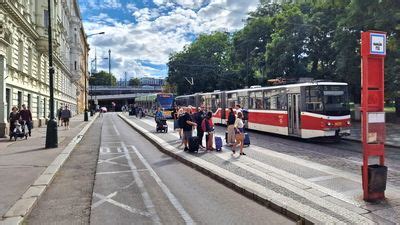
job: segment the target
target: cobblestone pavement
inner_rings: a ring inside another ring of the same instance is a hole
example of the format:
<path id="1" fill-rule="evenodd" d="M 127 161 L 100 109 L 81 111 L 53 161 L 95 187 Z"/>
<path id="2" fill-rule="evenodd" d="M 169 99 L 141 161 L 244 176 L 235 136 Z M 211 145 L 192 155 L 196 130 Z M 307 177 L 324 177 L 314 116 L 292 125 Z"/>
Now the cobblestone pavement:
<path id="1" fill-rule="evenodd" d="M 353 222 L 356 217 L 347 215 L 332 208 L 326 208 L 326 204 L 330 202 L 340 202 L 352 211 L 363 214 L 374 211 L 366 216 L 374 221 L 389 223 L 397 220 L 396 215 L 386 220 L 377 215 L 383 215 L 391 210 L 395 212 L 400 204 L 399 196 L 396 192 L 400 186 L 400 155 L 398 149 L 390 147 L 386 148 L 386 162 L 389 167 L 388 182 L 391 191 L 387 191 L 388 202 L 380 205 L 376 208 L 362 201 L 362 196 L 360 180 L 361 152 L 361 144 L 350 141 L 342 141 L 338 143 L 324 143 L 308 141 L 299 139 L 250 131 L 251 147 L 244 149 L 248 156 L 235 162 L 231 162 L 231 158 L 224 153 L 220 154 L 198 154 L 198 157 L 245 178 L 257 184 L 263 185 L 272 190 L 285 196 L 289 196 L 297 201 L 314 209 L 329 217 L 335 218 L 348 223 Z M 131 118 L 133 121 L 174 146 L 180 144 L 175 131 L 167 134 L 156 134 L 154 130 L 154 121 L 150 118 L 140 120 Z M 260 174 L 254 173 L 254 170 L 263 172 L 274 177 L 274 172 L 279 179 L 299 187 L 306 187 L 307 192 L 299 195 L 298 191 L 280 187 L 275 183 L 265 179 L 264 173 Z M 224 137 L 225 127 L 216 127 L 216 135 Z M 328 202 L 321 203 L 321 199 L 313 199 L 312 196 L 306 197 L 309 192 Z M 345 204 L 350 202 L 350 206 Z"/>

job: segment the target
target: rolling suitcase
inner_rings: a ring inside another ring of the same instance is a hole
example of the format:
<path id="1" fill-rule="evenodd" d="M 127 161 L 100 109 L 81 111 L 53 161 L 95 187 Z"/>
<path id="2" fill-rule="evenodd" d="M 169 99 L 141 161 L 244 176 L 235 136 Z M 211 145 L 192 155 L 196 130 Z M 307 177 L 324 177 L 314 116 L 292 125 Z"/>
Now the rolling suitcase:
<path id="1" fill-rule="evenodd" d="M 217 151 L 221 151 L 222 149 L 222 143 L 223 145 L 222 140 L 222 138 L 217 136 L 215 138 L 215 147 Z"/>
<path id="2" fill-rule="evenodd" d="M 243 144 L 244 145 L 245 145 L 249 146 L 250 144 L 250 138 L 248 133 L 245 133 Z"/>
<path id="3" fill-rule="evenodd" d="M 194 136 L 190 138 L 189 141 L 189 152 L 198 152 L 199 148 L 199 143 L 200 145 L 199 138 L 196 136 Z"/>

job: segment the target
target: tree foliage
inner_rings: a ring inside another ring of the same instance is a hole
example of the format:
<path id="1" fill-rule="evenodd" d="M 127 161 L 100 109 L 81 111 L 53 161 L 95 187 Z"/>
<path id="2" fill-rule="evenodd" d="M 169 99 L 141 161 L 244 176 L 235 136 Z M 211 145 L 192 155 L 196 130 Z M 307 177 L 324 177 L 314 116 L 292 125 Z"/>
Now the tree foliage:
<path id="1" fill-rule="evenodd" d="M 101 71 L 97 73 L 93 73 L 89 80 L 89 85 L 94 85 L 94 86 L 98 85 L 109 86 L 115 86 L 117 81 L 114 75 L 108 73 L 104 71 Z"/>
<path id="2" fill-rule="evenodd" d="M 127 85 L 132 86 L 139 86 L 140 84 L 140 79 L 138 78 L 132 78 L 129 80 L 129 84 Z"/>
<path id="3" fill-rule="evenodd" d="M 178 94 L 232 89 L 258 84 L 265 85 L 267 79 L 279 77 L 288 77 L 292 78 L 305 77 L 348 82 L 350 86 L 350 93 L 354 101 L 359 102 L 360 90 L 360 39 L 362 31 L 373 30 L 381 30 L 387 32 L 387 55 L 385 61 L 385 75 L 386 97 L 391 98 L 400 94 L 400 5 L 397 0 L 341 0 L 329 1 L 319 0 L 285 1 L 281 4 L 272 4 L 267 0 L 260 0 L 260 4 L 255 11 L 250 13 L 244 28 L 232 34 L 220 32 L 201 35 L 191 44 L 185 47 L 182 51 L 171 55 L 169 61 L 168 83 L 175 86 Z M 190 85 L 189 81 L 193 77 L 194 85 Z"/>

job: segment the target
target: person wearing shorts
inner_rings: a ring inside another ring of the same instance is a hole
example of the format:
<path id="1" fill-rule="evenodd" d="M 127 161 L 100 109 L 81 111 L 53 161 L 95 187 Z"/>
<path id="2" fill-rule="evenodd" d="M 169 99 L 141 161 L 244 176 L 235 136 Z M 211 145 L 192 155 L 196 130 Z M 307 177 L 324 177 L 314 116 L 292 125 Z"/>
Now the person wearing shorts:
<path id="1" fill-rule="evenodd" d="M 184 112 L 182 120 L 183 122 L 182 126 L 183 132 L 183 141 L 185 148 L 184 146 L 184 151 L 188 151 L 189 150 L 188 145 L 189 141 L 192 136 L 192 132 L 193 128 L 194 127 L 198 124 L 194 123 L 190 114 L 190 108 L 187 108 L 185 114 Z"/>
<path id="2" fill-rule="evenodd" d="M 71 117 L 71 111 L 69 110 L 67 105 L 64 106 L 66 107 L 62 110 L 61 114 L 61 118 L 65 127 L 65 129 L 69 129 L 69 120 Z"/>

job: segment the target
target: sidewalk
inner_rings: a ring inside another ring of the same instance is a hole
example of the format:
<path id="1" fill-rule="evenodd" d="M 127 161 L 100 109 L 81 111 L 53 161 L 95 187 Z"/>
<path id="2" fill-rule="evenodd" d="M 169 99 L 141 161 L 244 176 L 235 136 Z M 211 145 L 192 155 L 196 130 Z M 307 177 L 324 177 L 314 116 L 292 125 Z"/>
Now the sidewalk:
<path id="1" fill-rule="evenodd" d="M 222 152 L 205 153 L 201 151 L 197 154 L 189 154 L 182 151 L 182 147 L 178 148 L 179 142 L 177 132 L 161 133 L 156 133 L 153 121 L 145 119 L 140 120 L 135 118 L 122 115 L 128 123 L 158 146 L 166 153 L 192 166 L 219 181 L 250 197 L 295 219 L 302 219 L 304 223 L 329 223 L 370 224 L 378 223 L 387 224 L 396 224 L 400 219 L 400 190 L 396 187 L 388 185 L 386 192 L 387 201 L 377 204 L 366 203 L 362 199 L 361 177 L 358 175 L 299 158 L 252 145 L 246 149 L 247 156 L 232 155 L 229 148 L 224 147 Z M 168 126 L 172 127 L 171 121 Z"/>
<path id="2" fill-rule="evenodd" d="M 0 214 L 3 216 L 0 219 L 0 224 L 18 224 L 29 211 L 36 202 L 37 198 L 43 193 L 52 180 L 58 170 L 69 156 L 66 150 L 73 151 L 73 146 L 81 140 L 76 136 L 83 134 L 79 132 L 85 131 L 91 124 L 91 123 L 97 116 L 90 117 L 89 122 L 83 122 L 83 114 L 71 118 L 70 123 L 70 129 L 66 130 L 63 126 L 58 128 L 58 148 L 49 149 L 45 149 L 46 127 L 34 128 L 32 131 L 32 136 L 27 139 L 19 139 L 16 141 L 11 141 L 7 138 L 0 138 L 0 178 L 1 182 L 0 191 Z"/>
<path id="3" fill-rule="evenodd" d="M 385 143 L 386 145 L 400 148 L 400 124 L 390 123 L 386 123 L 386 139 Z M 361 141 L 361 123 L 359 122 L 354 121 L 352 122 L 351 131 L 351 135 L 349 136 L 344 137 L 344 139 L 346 139 L 356 141 Z"/>

